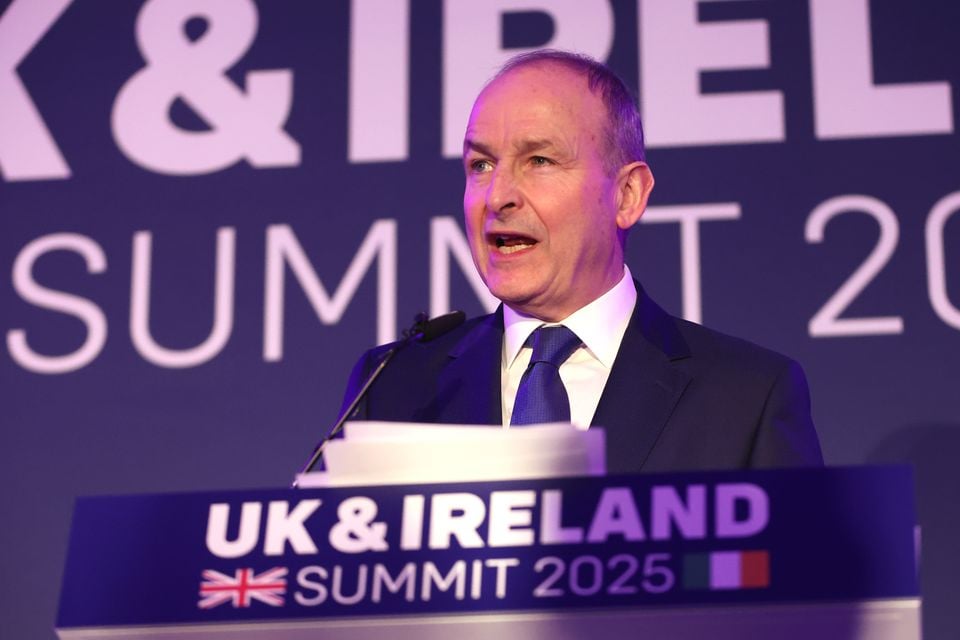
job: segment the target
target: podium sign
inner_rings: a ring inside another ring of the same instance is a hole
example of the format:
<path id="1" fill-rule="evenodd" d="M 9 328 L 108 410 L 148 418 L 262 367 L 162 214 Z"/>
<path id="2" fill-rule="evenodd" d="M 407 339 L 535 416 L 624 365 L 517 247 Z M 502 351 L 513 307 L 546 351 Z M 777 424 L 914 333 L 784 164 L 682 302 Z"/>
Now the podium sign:
<path id="1" fill-rule="evenodd" d="M 398 638 L 448 637 L 470 624 L 472 637 L 612 637 L 647 630 L 680 638 L 762 629 L 788 639 L 792 632 L 830 637 L 829 631 L 877 623 L 873 638 L 894 627 L 898 638 L 919 637 L 919 592 L 915 548 L 913 487 L 908 467 L 879 467 L 622 476 L 496 482 L 79 498 L 76 505 L 57 623 L 60 638 L 124 637 L 129 638 L 214 637 L 310 638 L 374 638 L 388 632 Z"/>

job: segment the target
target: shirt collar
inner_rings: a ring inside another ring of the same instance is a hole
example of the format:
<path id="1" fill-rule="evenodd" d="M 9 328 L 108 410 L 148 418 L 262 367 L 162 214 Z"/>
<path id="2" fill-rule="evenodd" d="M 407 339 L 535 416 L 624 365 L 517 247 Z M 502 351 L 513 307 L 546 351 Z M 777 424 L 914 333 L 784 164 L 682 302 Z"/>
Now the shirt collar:
<path id="1" fill-rule="evenodd" d="M 541 320 L 521 313 L 504 304 L 504 363 L 509 369 L 532 332 L 540 326 L 546 324 L 562 324 L 572 330 L 579 337 L 600 363 L 609 369 L 613 364 L 636 302 L 637 294 L 629 268 L 625 264 L 623 276 L 613 288 L 558 323 L 545 323 Z"/>

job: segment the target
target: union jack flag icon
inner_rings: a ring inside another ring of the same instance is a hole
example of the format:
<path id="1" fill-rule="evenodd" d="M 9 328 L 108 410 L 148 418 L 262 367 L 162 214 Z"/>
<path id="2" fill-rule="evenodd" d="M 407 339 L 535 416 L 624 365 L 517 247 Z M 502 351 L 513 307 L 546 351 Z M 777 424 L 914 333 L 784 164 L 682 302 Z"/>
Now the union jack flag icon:
<path id="1" fill-rule="evenodd" d="M 251 568 L 237 569 L 232 576 L 209 569 L 202 572 L 203 581 L 200 583 L 198 608 L 209 609 L 229 601 L 234 608 L 249 607 L 254 599 L 271 606 L 278 607 L 284 604 L 283 596 L 286 591 L 286 582 L 287 568 L 276 567 L 256 575 Z"/>

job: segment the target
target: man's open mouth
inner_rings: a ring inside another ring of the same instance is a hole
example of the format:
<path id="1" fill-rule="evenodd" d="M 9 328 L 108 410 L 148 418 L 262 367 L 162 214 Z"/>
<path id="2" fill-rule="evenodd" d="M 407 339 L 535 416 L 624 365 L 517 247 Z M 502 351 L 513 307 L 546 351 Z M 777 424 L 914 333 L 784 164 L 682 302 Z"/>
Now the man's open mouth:
<path id="1" fill-rule="evenodd" d="M 537 241 L 526 236 L 511 234 L 490 234 L 491 242 L 496 248 L 499 253 L 504 254 L 513 253 L 531 247 L 537 243 Z"/>

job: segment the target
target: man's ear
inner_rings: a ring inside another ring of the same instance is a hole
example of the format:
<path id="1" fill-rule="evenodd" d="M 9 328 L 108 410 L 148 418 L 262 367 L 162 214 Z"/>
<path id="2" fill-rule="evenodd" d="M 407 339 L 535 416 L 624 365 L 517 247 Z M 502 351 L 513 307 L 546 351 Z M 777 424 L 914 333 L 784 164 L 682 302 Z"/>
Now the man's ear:
<path id="1" fill-rule="evenodd" d="M 624 166 L 618 173 L 618 202 L 616 219 L 618 227 L 625 231 L 638 222 L 645 210 L 655 182 L 653 175 L 649 167 L 645 162 L 637 161 Z"/>

